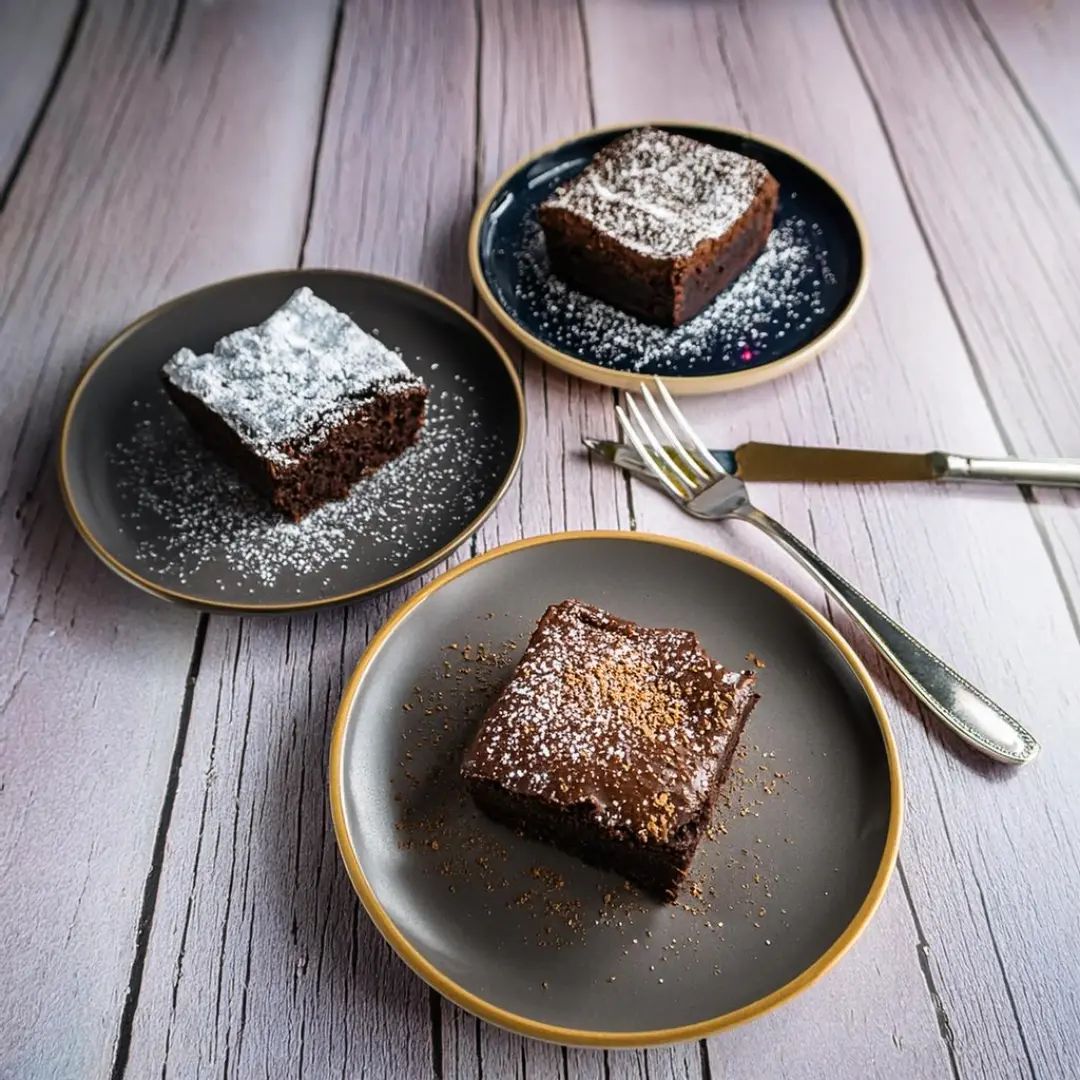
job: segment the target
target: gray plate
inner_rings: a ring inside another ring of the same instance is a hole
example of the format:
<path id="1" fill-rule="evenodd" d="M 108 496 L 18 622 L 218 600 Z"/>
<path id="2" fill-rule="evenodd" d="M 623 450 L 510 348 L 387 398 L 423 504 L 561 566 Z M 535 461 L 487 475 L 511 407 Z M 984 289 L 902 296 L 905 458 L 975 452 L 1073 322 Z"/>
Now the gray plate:
<path id="1" fill-rule="evenodd" d="M 338 840 L 355 886 L 374 921 L 405 961 L 443 994 L 487 1020 L 538 1038 L 593 1046 L 638 1046 L 697 1037 L 760 1014 L 810 984 L 854 941 L 882 897 L 900 842 L 901 790 L 895 748 L 878 698 L 863 666 L 834 630 L 790 590 L 736 559 L 677 541 L 633 534 L 593 533 L 540 538 L 506 546 L 443 575 L 397 612 L 364 654 L 341 705 L 332 748 L 331 795 Z M 719 809 L 714 838 L 704 841 L 679 907 L 654 902 L 605 873 L 485 820 L 463 795 L 457 769 L 463 748 L 546 605 L 573 596 L 644 624 L 694 629 L 711 655 L 730 666 L 747 666 L 746 653 L 760 657 L 760 703 L 751 717 L 728 805 Z"/>
<path id="2" fill-rule="evenodd" d="M 278 611 L 319 606 L 378 592 L 425 570 L 461 544 L 496 505 L 516 472 L 524 442 L 524 405 L 516 373 L 499 344 L 474 318 L 439 295 L 409 283 L 361 272 L 305 269 L 258 274 L 221 282 L 182 296 L 148 314 L 106 346 L 79 381 L 64 420 L 60 456 L 61 484 L 75 524 L 95 552 L 124 578 L 157 595 L 203 607 L 239 611 Z M 322 507 L 296 526 L 275 512 L 206 449 L 161 388 L 161 365 L 183 345 L 204 352 L 225 334 L 262 321 L 304 284 L 397 350 L 431 388 L 427 423 L 418 446 L 353 488 L 349 499 Z"/>

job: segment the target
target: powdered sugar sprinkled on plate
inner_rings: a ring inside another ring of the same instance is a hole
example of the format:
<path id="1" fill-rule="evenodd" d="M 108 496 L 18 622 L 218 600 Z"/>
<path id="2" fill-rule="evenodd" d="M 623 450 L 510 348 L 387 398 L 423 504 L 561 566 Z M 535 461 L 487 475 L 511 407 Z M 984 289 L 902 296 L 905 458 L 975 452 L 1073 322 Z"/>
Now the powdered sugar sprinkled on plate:
<path id="1" fill-rule="evenodd" d="M 356 570 L 357 589 L 416 563 L 450 541 L 481 511 L 489 497 L 487 478 L 500 472 L 506 451 L 500 438 L 482 427 L 472 401 L 450 390 L 433 391 L 420 442 L 372 476 L 357 483 L 347 499 L 328 504 L 296 523 L 275 512 L 208 450 L 161 391 L 160 400 L 134 402 L 130 432 L 109 455 L 125 531 L 134 541 L 134 558 L 142 573 L 190 587 L 195 582 L 205 594 L 219 593 L 222 601 L 243 602 L 270 588 L 280 602 L 316 591 L 331 592 L 332 575 L 340 584 L 340 571 Z"/>
<path id="2" fill-rule="evenodd" d="M 526 308 L 539 335 L 556 349 L 601 365 L 646 374 L 679 373 L 712 363 L 719 353 L 733 369 L 753 363 L 767 347 L 779 345 L 787 336 L 795 349 L 806 338 L 815 336 L 814 324 L 826 312 L 822 290 L 836 282 L 821 241 L 821 228 L 792 216 L 776 225 L 760 257 L 698 316 L 682 326 L 669 328 L 648 324 L 605 303 L 570 288 L 550 271 L 543 234 L 533 210 L 523 223 L 522 244 L 518 254 L 517 301 Z"/>

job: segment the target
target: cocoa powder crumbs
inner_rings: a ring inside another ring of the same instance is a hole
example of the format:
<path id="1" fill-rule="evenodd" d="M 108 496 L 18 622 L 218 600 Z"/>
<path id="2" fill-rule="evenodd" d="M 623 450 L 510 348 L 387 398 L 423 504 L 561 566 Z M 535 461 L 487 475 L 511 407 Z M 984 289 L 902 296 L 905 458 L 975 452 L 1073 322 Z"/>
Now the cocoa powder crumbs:
<path id="1" fill-rule="evenodd" d="M 656 739 L 658 731 L 666 731 L 687 723 L 687 709 L 683 687 L 675 681 L 663 678 L 656 664 L 631 656 L 603 657 L 597 664 L 586 671 L 571 669 L 562 673 L 562 682 L 567 692 L 567 704 L 584 715 L 611 711 L 650 739 Z"/>
<path id="2" fill-rule="evenodd" d="M 390 777 L 401 812 L 395 827 L 401 838 L 398 845 L 414 858 L 429 859 L 430 870 L 452 894 L 480 889 L 520 914 L 525 941 L 542 948 L 580 947 L 593 932 L 622 934 L 622 956 L 649 949 L 652 931 L 641 925 L 657 916 L 656 904 L 627 882 L 608 884 L 593 900 L 572 894 L 563 871 L 539 864 L 511 872 L 507 847 L 486 826 L 465 793 L 458 770 L 461 756 L 483 715 L 515 665 L 526 633 L 517 640 L 479 641 L 460 638 L 444 646 L 451 659 L 438 664 L 400 709 L 403 749 L 396 776 Z M 772 765 L 750 764 L 751 748 L 740 746 L 736 765 L 677 909 L 670 912 L 671 919 L 693 919 L 694 933 L 666 949 L 673 959 L 686 950 L 697 951 L 703 936 L 724 941 L 724 920 L 717 911 L 745 907 L 748 927 L 760 918 L 776 876 L 765 872 L 770 862 L 757 851 L 770 845 L 758 837 L 743 840 L 751 845 L 734 856 L 727 841 L 731 815 L 758 816 L 766 798 L 789 783 L 786 774 Z M 636 729 L 648 737 L 680 722 L 681 706 L 676 694 L 666 702 L 667 711 L 653 703 L 635 712 L 631 695 L 633 675 L 605 669 L 592 692 L 628 703 Z M 670 794 L 662 791 L 652 798 L 650 832 L 666 828 Z M 728 881 L 752 872 L 752 881 Z"/>

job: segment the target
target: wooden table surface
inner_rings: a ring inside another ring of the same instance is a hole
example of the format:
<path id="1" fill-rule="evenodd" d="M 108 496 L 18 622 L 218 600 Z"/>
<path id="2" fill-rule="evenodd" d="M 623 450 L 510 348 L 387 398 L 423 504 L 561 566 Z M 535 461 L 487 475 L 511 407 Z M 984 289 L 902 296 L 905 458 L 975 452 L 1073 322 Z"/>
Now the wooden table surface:
<path id="1" fill-rule="evenodd" d="M 566 1051 L 506 1034 L 441 1001 L 393 956 L 354 899 L 332 838 L 325 781 L 329 729 L 344 679 L 370 636 L 410 589 L 355 606 L 289 618 L 203 617 L 142 595 L 99 564 L 67 522 L 54 474 L 57 426 L 75 377 L 95 349 L 143 310 L 192 287 L 243 272 L 298 265 L 370 268 L 424 283 L 475 309 L 463 245 L 472 206 L 498 173 L 535 147 L 597 124 L 665 117 L 745 127 L 794 146 L 837 178 L 864 213 L 873 247 L 872 287 L 852 326 L 825 355 L 787 379 L 687 407 L 715 446 L 756 439 L 975 453 L 1080 456 L 1080 4 L 1072 0 L 580 0 L 260 0 L 0 0 L 0 1076 L 7 1078 L 290 1077 L 487 1078 L 1080 1077 L 1080 498 L 1050 491 L 756 485 L 754 496 L 1038 733 L 1044 754 L 1023 771 L 991 767 L 934 726 L 853 634 L 887 699 L 906 774 L 906 828 L 897 872 L 873 924 L 834 971 L 787 1007 L 707 1042 L 645 1052 Z M 747 526 L 697 526 L 664 501 L 571 453 L 581 432 L 613 432 L 613 392 L 564 377 L 517 350 L 531 425 L 521 476 L 472 549 L 564 528 L 629 527 L 701 539 L 755 562 L 830 611 L 808 579 Z"/>

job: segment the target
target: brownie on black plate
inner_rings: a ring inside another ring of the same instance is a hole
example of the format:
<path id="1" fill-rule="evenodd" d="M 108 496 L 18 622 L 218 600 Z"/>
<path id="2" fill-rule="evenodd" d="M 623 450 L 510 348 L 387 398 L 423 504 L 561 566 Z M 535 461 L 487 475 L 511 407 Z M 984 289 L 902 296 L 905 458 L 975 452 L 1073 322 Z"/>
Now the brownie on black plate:
<path id="1" fill-rule="evenodd" d="M 533 634 L 517 669 L 489 711 L 462 765 L 464 780 L 477 805 L 490 816 L 597 865 L 615 870 L 660 898 L 673 900 L 694 856 L 745 725 L 757 698 L 753 673 L 728 671 L 704 654 L 694 633 L 673 629 L 648 629 L 572 599 L 548 608 Z"/>
<path id="2" fill-rule="evenodd" d="M 552 270 L 572 286 L 639 317 L 666 325 L 679 325 L 697 314 L 756 258 L 768 240 L 778 197 L 778 183 L 760 161 L 663 130 L 643 128 L 622 135 L 599 151 L 579 175 L 555 191 L 538 209 Z"/>
<path id="3" fill-rule="evenodd" d="M 358 327 L 351 318 L 303 287 L 261 325 L 238 331 L 218 341 L 210 353 L 199 355 L 182 348 L 161 370 L 167 391 L 195 428 L 254 488 L 267 496 L 275 507 L 297 520 L 328 500 L 346 497 L 353 482 L 394 458 L 418 440 L 425 416 L 428 387 L 407 368 L 400 356 Z"/>

